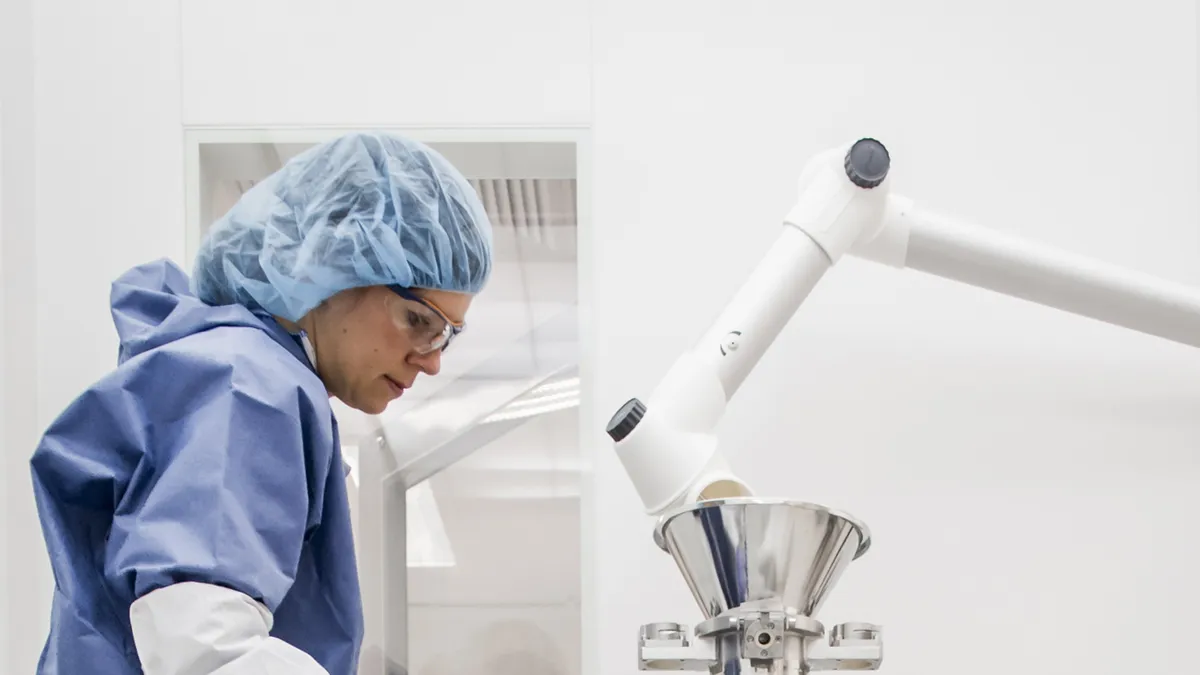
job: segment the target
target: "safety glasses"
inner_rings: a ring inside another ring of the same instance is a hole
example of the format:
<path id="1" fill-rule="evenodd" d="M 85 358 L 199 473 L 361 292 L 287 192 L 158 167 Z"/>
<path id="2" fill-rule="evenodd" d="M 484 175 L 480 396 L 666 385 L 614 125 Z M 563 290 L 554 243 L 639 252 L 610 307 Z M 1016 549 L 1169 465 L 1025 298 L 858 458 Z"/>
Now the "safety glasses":
<path id="1" fill-rule="evenodd" d="M 415 351 L 422 356 L 441 350 L 447 349 L 452 339 L 464 330 L 466 324 L 452 321 L 443 311 L 430 301 L 419 296 L 410 289 L 400 286 L 388 286 L 395 293 L 394 302 L 388 302 L 393 321 L 399 329 L 409 334 Z"/>

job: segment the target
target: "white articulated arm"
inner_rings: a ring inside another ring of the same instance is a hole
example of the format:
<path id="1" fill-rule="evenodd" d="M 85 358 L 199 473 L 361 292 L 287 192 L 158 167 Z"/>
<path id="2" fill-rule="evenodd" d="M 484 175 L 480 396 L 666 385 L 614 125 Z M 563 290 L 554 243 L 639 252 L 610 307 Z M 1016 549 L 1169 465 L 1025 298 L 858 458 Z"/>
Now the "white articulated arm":
<path id="1" fill-rule="evenodd" d="M 884 221 L 887 204 L 887 155 L 881 144 L 865 139 L 848 148 L 828 151 L 812 160 L 799 179 L 799 199 L 785 220 L 785 227 L 762 261 L 698 343 L 678 359 L 645 404 L 639 398 L 628 401 L 609 422 L 608 433 L 615 442 L 618 455 L 635 486 L 647 512 L 656 516 L 674 507 L 703 498 L 750 496 L 750 489 L 732 473 L 718 451 L 715 428 L 724 413 L 726 404 L 827 270 L 861 238 L 876 236 Z"/>
<path id="2" fill-rule="evenodd" d="M 983 228 L 920 209 L 907 199 L 891 196 L 883 229 L 876 238 L 860 240 L 850 254 L 894 266 L 909 268 L 1191 346 L 1200 347 L 1200 290 Z"/>
<path id="3" fill-rule="evenodd" d="M 730 398 L 829 268 L 847 254 L 922 271 L 1195 346 L 1200 346 L 1200 291 L 979 229 L 915 209 L 911 201 L 889 193 L 890 157 L 884 145 L 873 139 L 863 139 L 816 156 L 801 173 L 798 200 L 786 216 L 784 229 L 757 268 L 698 343 L 679 358 L 646 402 L 632 398 L 612 417 L 607 430 L 647 512 L 653 515 L 703 499 L 750 495 L 750 488 L 734 475 L 718 451 L 715 429 Z"/>

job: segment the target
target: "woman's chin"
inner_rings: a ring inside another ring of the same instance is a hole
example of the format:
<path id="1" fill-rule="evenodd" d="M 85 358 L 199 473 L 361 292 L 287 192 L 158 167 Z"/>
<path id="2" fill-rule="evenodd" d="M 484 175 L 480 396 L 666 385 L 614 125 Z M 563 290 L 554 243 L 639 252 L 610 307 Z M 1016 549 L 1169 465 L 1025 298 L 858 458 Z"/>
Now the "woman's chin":
<path id="1" fill-rule="evenodd" d="M 384 398 L 372 400 L 371 405 L 365 405 L 359 409 L 360 411 L 370 415 L 378 415 L 383 413 L 387 409 L 390 399 Z"/>
<path id="2" fill-rule="evenodd" d="M 370 415 L 378 415 L 383 413 L 386 409 L 391 399 L 388 394 L 363 397 L 345 398 L 338 398 L 349 407 L 360 412 Z"/>

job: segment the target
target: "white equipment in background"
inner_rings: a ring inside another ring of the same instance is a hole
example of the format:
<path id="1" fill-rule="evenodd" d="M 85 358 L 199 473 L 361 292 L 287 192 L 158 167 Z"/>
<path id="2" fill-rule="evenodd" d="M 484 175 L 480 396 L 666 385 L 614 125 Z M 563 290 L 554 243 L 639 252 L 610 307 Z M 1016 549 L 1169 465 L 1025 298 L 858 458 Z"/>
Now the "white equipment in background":
<path id="1" fill-rule="evenodd" d="M 579 407 L 578 313 L 572 305 L 507 344 L 493 345 L 494 355 L 479 363 L 408 412 L 375 419 L 379 427 L 359 440 L 357 454 L 358 474 L 362 476 L 355 491 L 356 543 L 365 619 L 365 634 L 359 674 L 364 675 L 405 675 L 411 667 L 408 568 L 445 564 L 435 558 L 454 559 L 453 550 L 437 551 L 437 538 L 449 545 L 444 532 L 431 531 L 428 518 L 434 495 L 429 480 L 539 416 Z M 433 555 L 419 556 L 412 550 L 429 537 Z M 522 359 L 533 350 L 537 358 Z"/>
<path id="2" fill-rule="evenodd" d="M 815 156 L 800 175 L 798 200 L 785 218 L 783 232 L 754 272 L 695 347 L 680 357 L 646 402 L 632 398 L 612 417 L 607 430 L 648 514 L 659 516 L 654 541 L 674 558 L 705 618 L 690 634 L 681 624 L 655 623 L 642 626 L 638 659 L 642 670 L 690 670 L 731 675 L 747 672 L 792 675 L 823 670 L 876 670 L 882 663 L 881 626 L 845 622 L 828 631 L 815 616 L 850 562 L 866 552 L 871 542 L 867 526 L 853 517 L 816 504 L 752 497 L 752 490 L 733 473 L 718 450 L 715 429 L 732 395 L 825 273 L 847 253 L 900 268 L 910 268 L 1200 348 L 1200 291 L 991 232 L 917 209 L 910 200 L 889 193 L 890 154 L 879 140 L 866 138 Z"/>

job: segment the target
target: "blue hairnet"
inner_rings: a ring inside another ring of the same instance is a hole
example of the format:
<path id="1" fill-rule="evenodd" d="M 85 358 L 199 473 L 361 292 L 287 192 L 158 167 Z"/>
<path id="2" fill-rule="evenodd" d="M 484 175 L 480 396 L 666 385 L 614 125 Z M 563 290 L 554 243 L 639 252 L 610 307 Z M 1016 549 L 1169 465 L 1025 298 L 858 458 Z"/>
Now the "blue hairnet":
<path id="1" fill-rule="evenodd" d="M 443 156 L 419 142 L 391 135 L 355 133 L 307 150 L 247 192 L 208 232 L 197 256 L 192 281 L 193 293 L 212 305 L 243 304 L 295 322 L 335 293 L 350 288 L 373 285 L 387 285 L 478 293 L 491 273 L 492 233 L 484 208 L 472 186 Z"/>

